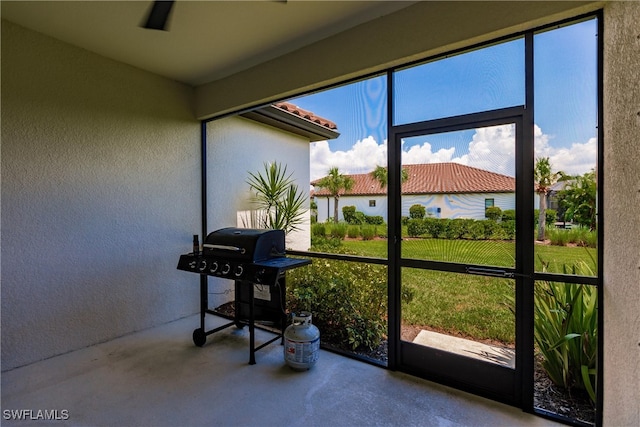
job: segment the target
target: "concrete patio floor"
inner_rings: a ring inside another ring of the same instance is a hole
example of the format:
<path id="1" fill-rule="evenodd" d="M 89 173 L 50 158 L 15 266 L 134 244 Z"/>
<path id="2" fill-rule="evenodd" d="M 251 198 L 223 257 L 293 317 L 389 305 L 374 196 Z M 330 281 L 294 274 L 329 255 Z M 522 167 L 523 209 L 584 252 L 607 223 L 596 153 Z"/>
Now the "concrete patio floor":
<path id="1" fill-rule="evenodd" d="M 48 425 L 65 426 L 401 426 L 545 426 L 557 424 L 514 408 L 400 373 L 394 372 L 321 350 L 319 362 L 309 371 L 295 372 L 284 364 L 281 345 L 277 341 L 256 353 L 257 365 L 248 365 L 248 331 L 229 328 L 208 337 L 207 344 L 201 349 L 193 345 L 190 335 L 199 322 L 197 315 L 2 373 L 2 426 Z M 41 409 L 65 419 L 51 421 L 6 419 L 12 409 L 35 419 Z M 274 335 L 259 330 L 255 338 L 258 344 Z M 225 323 L 224 319 L 208 316 L 209 327 Z"/>

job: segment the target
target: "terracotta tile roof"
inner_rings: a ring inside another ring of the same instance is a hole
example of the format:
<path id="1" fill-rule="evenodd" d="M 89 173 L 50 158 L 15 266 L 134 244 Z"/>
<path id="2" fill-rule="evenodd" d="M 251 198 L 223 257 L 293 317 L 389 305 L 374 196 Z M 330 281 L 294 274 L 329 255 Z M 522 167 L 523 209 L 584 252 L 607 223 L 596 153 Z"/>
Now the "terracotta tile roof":
<path id="1" fill-rule="evenodd" d="M 302 109 L 295 105 L 287 102 L 280 102 L 272 105 L 278 108 L 291 113 L 299 116 L 314 123 L 315 123 L 333 130 L 337 130 L 337 125 L 333 122 L 329 120 L 322 117 L 316 115 L 312 112 L 307 110 Z"/>
<path id="2" fill-rule="evenodd" d="M 407 171 L 409 178 L 402 186 L 402 194 L 440 194 L 463 193 L 488 193 L 515 192 L 515 178 L 508 176 L 491 172 L 485 170 L 454 163 L 436 163 L 432 164 L 412 164 L 403 166 Z M 345 194 L 354 195 L 380 195 L 388 193 L 386 188 L 381 188 L 379 182 L 374 179 L 370 173 L 349 175 L 356 181 L 353 189 Z M 315 196 L 328 196 L 329 194 L 324 188 L 316 187 L 314 191 Z M 318 179 L 310 184 L 315 185 Z"/>

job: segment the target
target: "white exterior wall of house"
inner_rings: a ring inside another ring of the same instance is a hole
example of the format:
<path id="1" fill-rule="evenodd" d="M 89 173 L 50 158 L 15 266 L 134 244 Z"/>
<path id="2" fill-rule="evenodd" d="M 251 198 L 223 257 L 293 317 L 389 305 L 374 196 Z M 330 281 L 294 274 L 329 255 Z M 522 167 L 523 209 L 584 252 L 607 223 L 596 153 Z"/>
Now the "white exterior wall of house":
<path id="1" fill-rule="evenodd" d="M 415 204 L 419 204 L 425 206 L 428 215 L 438 218 L 466 218 L 480 220 L 485 219 L 485 199 L 494 199 L 494 205 L 504 210 L 515 209 L 515 195 L 511 193 L 468 193 L 466 194 L 440 194 L 420 196 L 421 195 L 402 196 L 402 216 L 409 216 L 410 207 Z"/>
<path id="2" fill-rule="evenodd" d="M 2 335 L 2 371 L 57 355 L 190 315 L 199 310 L 198 289 L 191 275 L 176 270 L 178 255 L 190 251 L 192 234 L 200 228 L 199 125 L 192 112 L 193 88 L 69 45 L 2 20 L 2 160 L 2 233 L 1 237 Z"/>
<path id="3" fill-rule="evenodd" d="M 287 175 L 291 174 L 299 189 L 309 199 L 309 139 L 241 117 L 230 117 L 207 122 L 207 168 L 208 232 L 227 227 L 253 228 L 257 225 L 250 223 L 251 211 L 254 207 L 251 202 L 251 195 L 247 181 L 250 172 L 264 174 L 264 164 L 276 161 L 287 167 Z M 287 234 L 286 245 L 287 249 L 308 250 L 310 245 L 310 213 L 308 209 L 304 216 L 304 223 L 299 226 L 300 230 Z M 229 301 L 233 298 L 233 294 L 220 294 L 226 289 L 233 289 L 233 281 L 211 277 L 209 281 L 211 289 L 217 288 L 210 302 L 210 308 Z"/>
<path id="4" fill-rule="evenodd" d="M 422 195 L 408 195 L 402 197 L 401 215 L 409 217 L 410 206 L 417 204 L 425 206 L 428 215 L 438 218 L 460 218 L 485 219 L 485 199 L 494 199 L 494 206 L 500 207 L 502 210 L 515 209 L 515 197 L 513 193 L 477 193 L 473 194 L 444 194 Z M 371 216 L 379 215 L 383 217 L 385 222 L 387 221 L 387 198 L 379 196 L 352 196 L 346 195 L 339 198 L 339 220 L 344 220 L 341 209 L 345 206 L 355 206 L 356 210 Z M 318 221 L 322 222 L 333 218 L 334 201 L 333 197 L 326 197 L 320 196 L 315 198 L 318 208 Z M 375 201 L 375 207 L 369 207 L 371 200 Z"/>
<path id="5" fill-rule="evenodd" d="M 382 216 L 386 222 L 387 214 L 387 198 L 382 196 L 340 196 L 338 204 L 338 208 L 339 222 L 344 220 L 342 210 L 344 206 L 355 206 L 356 210 L 372 216 L 377 215 Z M 318 208 L 318 222 L 324 222 L 328 220 L 333 220 L 334 214 L 335 199 L 332 197 L 320 196 L 315 198 Z M 369 207 L 369 201 L 375 201 L 375 207 Z"/>

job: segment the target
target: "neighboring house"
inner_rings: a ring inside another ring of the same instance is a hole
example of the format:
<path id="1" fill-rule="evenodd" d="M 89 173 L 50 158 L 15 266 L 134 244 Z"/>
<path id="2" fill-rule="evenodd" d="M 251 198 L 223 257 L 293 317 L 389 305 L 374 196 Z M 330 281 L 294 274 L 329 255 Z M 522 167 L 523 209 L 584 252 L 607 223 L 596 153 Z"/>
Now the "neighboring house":
<path id="1" fill-rule="evenodd" d="M 434 164 L 411 164 L 402 166 L 407 170 L 409 179 L 402 185 L 402 216 L 408 216 L 411 205 L 418 204 L 425 206 L 428 216 L 440 218 L 461 218 L 484 219 L 486 207 L 497 206 L 503 210 L 515 209 L 515 178 L 508 176 L 456 163 L 436 163 Z M 355 206 L 357 210 L 371 216 L 381 216 L 387 221 L 387 187 L 382 188 L 379 182 L 372 177 L 371 173 L 350 175 L 356 181 L 351 191 L 339 196 L 339 214 L 342 221 L 342 207 L 347 206 Z M 313 196 L 318 208 L 318 221 L 322 222 L 328 218 L 332 218 L 334 199 L 327 190 L 316 186 L 318 179 L 310 184 L 314 187 Z"/>
<path id="2" fill-rule="evenodd" d="M 559 211 L 561 210 L 561 206 L 560 206 L 558 197 L 560 192 L 566 189 L 568 185 L 575 183 L 575 180 L 566 180 L 564 181 L 559 181 L 553 184 L 549 189 L 547 195 L 547 205 L 546 203 L 547 208 L 552 209 Z"/>

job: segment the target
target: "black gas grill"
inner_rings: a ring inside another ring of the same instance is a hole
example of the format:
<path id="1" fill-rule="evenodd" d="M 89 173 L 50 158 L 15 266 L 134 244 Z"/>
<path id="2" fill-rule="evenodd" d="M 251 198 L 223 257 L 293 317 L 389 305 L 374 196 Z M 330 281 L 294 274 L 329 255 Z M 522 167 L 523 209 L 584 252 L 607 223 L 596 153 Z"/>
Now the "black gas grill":
<path id="1" fill-rule="evenodd" d="M 194 248 L 194 252 L 181 255 L 177 269 L 200 274 L 200 328 L 193 330 L 193 340 L 195 345 L 204 346 L 207 336 L 233 325 L 240 328 L 248 324 L 250 335 L 250 364 L 255 364 L 255 352 L 278 339 L 282 339 L 286 322 L 285 297 L 285 271 L 310 264 L 311 260 L 289 258 L 285 256 L 285 236 L 283 230 L 273 230 L 230 228 L 225 228 L 210 233 L 204 241 L 201 252 Z M 207 275 L 234 280 L 235 297 L 234 302 L 235 314 L 231 317 L 209 309 L 208 304 L 208 284 Z M 255 320 L 273 325 L 280 333 L 274 338 L 255 348 Z M 204 328 L 206 314 L 228 317 L 232 322 L 208 331 Z"/>

